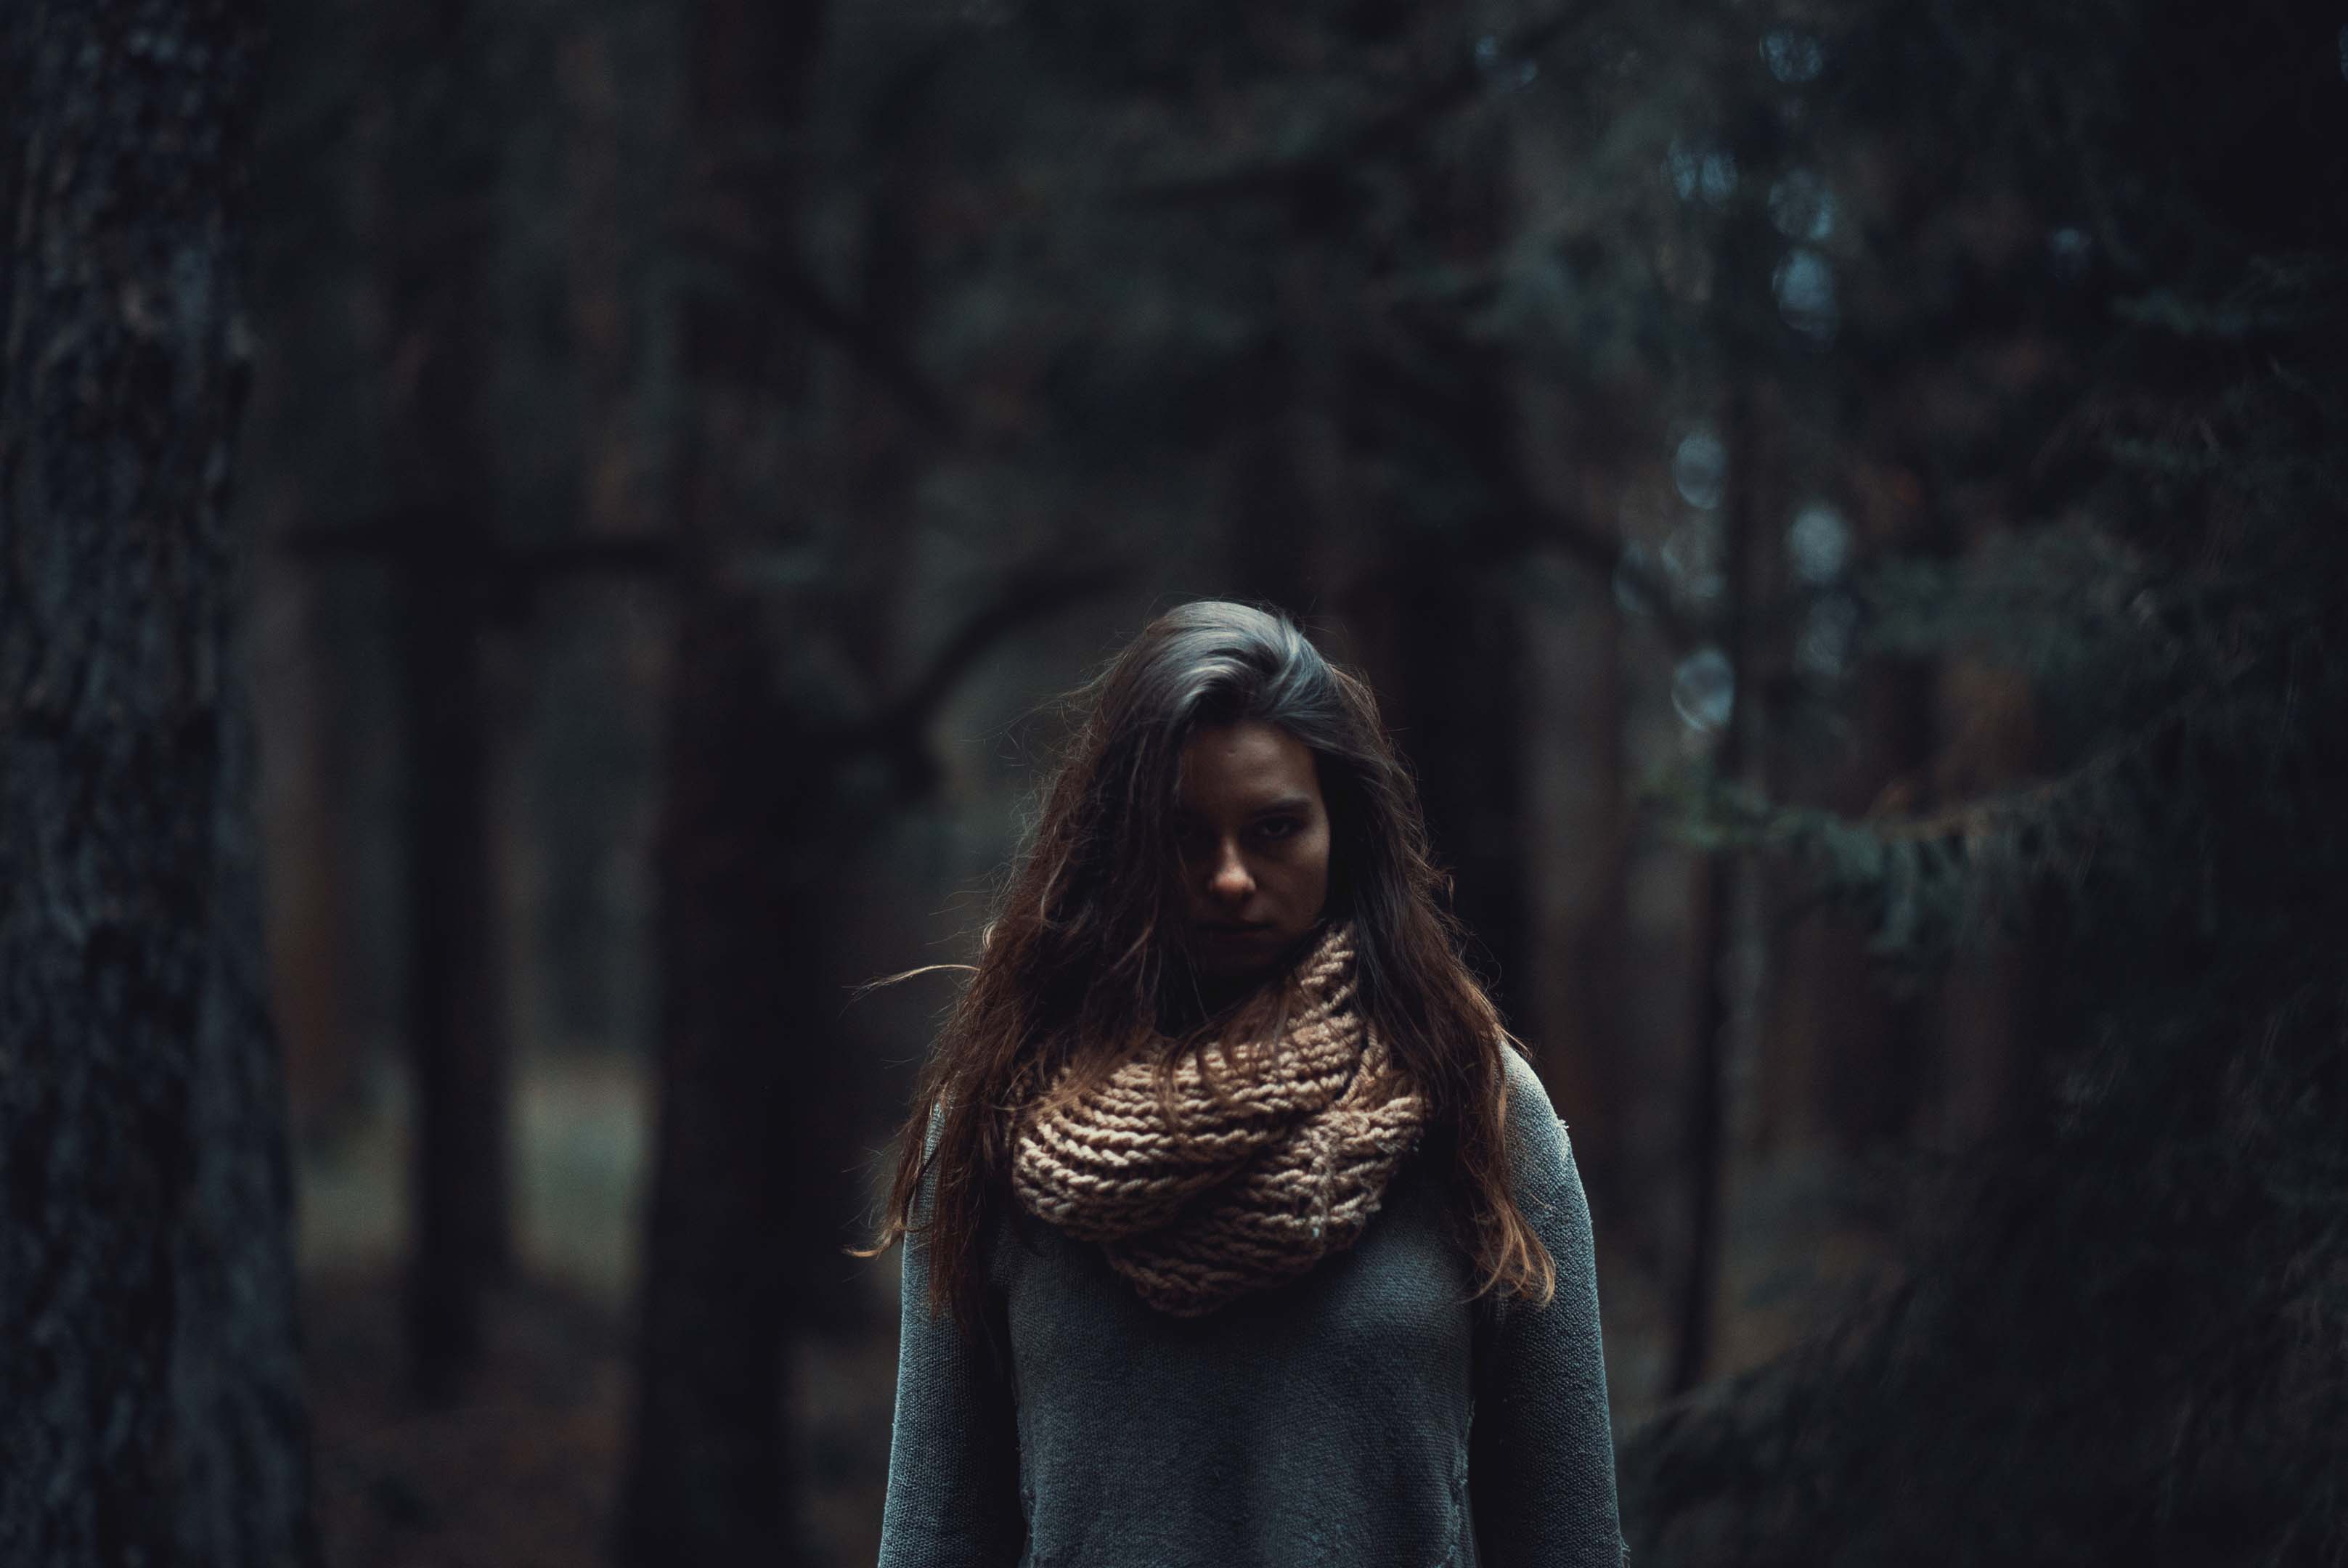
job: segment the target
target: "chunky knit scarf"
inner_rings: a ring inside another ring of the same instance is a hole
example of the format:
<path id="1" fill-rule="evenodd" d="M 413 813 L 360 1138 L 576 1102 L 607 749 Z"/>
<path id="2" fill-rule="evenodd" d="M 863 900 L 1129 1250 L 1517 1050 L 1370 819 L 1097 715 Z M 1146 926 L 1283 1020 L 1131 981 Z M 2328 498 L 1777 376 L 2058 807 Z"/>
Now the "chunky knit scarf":
<path id="1" fill-rule="evenodd" d="M 1072 1098 L 1047 1091 L 1022 1123 L 1014 1159 L 1014 1188 L 1023 1207 L 1080 1240 L 1102 1243 L 1108 1262 L 1154 1307 L 1178 1317 L 1198 1317 L 1241 1295 L 1298 1277 L 1324 1255 L 1353 1245 L 1379 1208 L 1388 1179 L 1422 1133 L 1426 1102 L 1394 1070 L 1386 1046 L 1356 1010 L 1351 927 L 1329 928 L 1299 970 L 1300 993 L 1278 1042 L 1217 1062 L 1210 1089 L 1194 1052 L 1177 1066 L 1170 1121 L 1151 1060 L 1128 1061 L 1097 1088 Z"/>

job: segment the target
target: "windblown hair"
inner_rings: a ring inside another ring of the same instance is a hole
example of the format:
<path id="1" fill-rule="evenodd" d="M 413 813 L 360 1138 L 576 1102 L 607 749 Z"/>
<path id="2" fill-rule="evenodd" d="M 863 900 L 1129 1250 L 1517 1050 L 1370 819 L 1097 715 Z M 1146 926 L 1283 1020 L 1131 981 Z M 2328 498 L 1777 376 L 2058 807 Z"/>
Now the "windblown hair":
<path id="1" fill-rule="evenodd" d="M 1195 601 L 1159 616 L 1072 702 L 1083 716 L 1025 851 L 987 928 L 981 955 L 919 1083 L 873 1252 L 923 1228 L 932 1259 L 931 1304 L 974 1337 L 983 1322 L 985 1233 L 1005 1202 L 1018 1121 L 1066 1068 L 1062 1093 L 1097 1083 L 1138 1051 L 1157 1050 L 1166 1083 L 1181 1054 L 1220 1041 L 1226 1058 L 1237 1034 L 1276 1039 L 1293 975 L 1230 1017 L 1201 1010 L 1179 931 L 1173 813 L 1181 750 L 1195 730 L 1255 720 L 1280 728 L 1313 752 L 1333 831 L 1326 921 L 1352 920 L 1355 931 L 1357 1006 L 1389 1046 L 1395 1067 L 1429 1102 L 1426 1149 L 1450 1162 L 1458 1200 L 1452 1223 L 1476 1266 L 1478 1296 L 1497 1289 L 1543 1303 L 1554 1293 L 1554 1264 L 1509 1194 L 1502 1050 L 1513 1048 L 1491 1001 L 1460 958 L 1457 928 L 1442 900 L 1448 885 L 1431 857 L 1414 782 L 1385 733 L 1367 683 L 1327 661 L 1284 616 L 1230 601 Z"/>

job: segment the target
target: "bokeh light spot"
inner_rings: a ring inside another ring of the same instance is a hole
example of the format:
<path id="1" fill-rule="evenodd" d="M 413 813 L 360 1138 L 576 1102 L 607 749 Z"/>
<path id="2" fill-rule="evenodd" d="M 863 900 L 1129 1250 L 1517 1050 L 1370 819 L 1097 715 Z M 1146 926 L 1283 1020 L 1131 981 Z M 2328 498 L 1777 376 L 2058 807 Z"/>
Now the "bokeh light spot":
<path id="1" fill-rule="evenodd" d="M 1761 56 L 1773 77 L 1781 83 L 1795 85 L 1813 81 L 1824 71 L 1825 49 L 1818 38 L 1791 28 L 1776 28 L 1766 33 L 1761 40 Z"/>
<path id="2" fill-rule="evenodd" d="M 1772 185 L 1768 203 L 1772 225 L 1789 241 L 1816 244 L 1829 239 L 1834 231 L 1838 207 L 1832 191 L 1816 171 L 1798 168 L 1787 173 Z"/>
<path id="3" fill-rule="evenodd" d="M 2085 231 L 2075 227 L 2066 226 L 2053 231 L 2048 239 L 2049 265 L 2057 277 L 2067 281 L 2078 279 L 2086 271 L 2091 252 L 2091 242 Z"/>
<path id="4" fill-rule="evenodd" d="M 1727 453 L 1725 445 L 1709 429 L 1700 429 L 1685 436 L 1676 447 L 1672 466 L 1673 483 L 1688 505 L 1708 510 L 1719 506 L 1725 493 L 1727 470 Z"/>
<path id="5" fill-rule="evenodd" d="M 1827 682 L 1840 678 L 1849 668 L 1859 617 L 1857 605 L 1849 593 L 1838 592 L 1823 596 L 1807 608 L 1793 657 L 1798 673 Z"/>
<path id="6" fill-rule="evenodd" d="M 1772 283 L 1780 313 L 1788 326 L 1805 335 L 1823 341 L 1833 337 L 1839 324 L 1839 311 L 1832 267 L 1823 255 L 1806 248 L 1796 248 L 1778 264 Z"/>
<path id="7" fill-rule="evenodd" d="M 1797 577 L 1805 583 L 1815 586 L 1829 583 L 1840 577 L 1849 554 L 1850 528 L 1839 510 L 1826 501 L 1813 500 L 1799 509 L 1787 532 L 1787 551 Z"/>
<path id="8" fill-rule="evenodd" d="M 1734 154 L 1724 149 L 1698 147 L 1675 139 L 1667 151 L 1667 166 L 1676 193 L 1684 200 L 1701 200 L 1712 205 L 1722 205 L 1733 195 L 1739 182 L 1739 170 Z"/>
<path id="9" fill-rule="evenodd" d="M 1702 732 L 1715 733 L 1726 727 L 1735 711 L 1735 669 L 1725 652 L 1714 645 L 1696 649 L 1680 661 L 1674 671 L 1672 694 L 1674 709 L 1686 725 Z"/>
<path id="10" fill-rule="evenodd" d="M 1719 597 L 1725 586 L 1723 542 L 1718 526 L 1711 517 L 1698 517 L 1684 522 L 1665 541 L 1661 553 L 1663 563 L 1680 593 L 1691 601 L 1701 605 Z"/>

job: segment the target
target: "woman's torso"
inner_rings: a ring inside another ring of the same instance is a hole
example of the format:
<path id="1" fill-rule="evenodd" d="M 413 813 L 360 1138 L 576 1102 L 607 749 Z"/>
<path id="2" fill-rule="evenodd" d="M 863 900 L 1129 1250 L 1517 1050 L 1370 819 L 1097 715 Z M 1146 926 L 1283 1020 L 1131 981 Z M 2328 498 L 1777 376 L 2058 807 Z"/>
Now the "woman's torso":
<path id="1" fill-rule="evenodd" d="M 1445 1224 L 1443 1173 L 1423 1155 L 1397 1171 L 1380 1212 L 1352 1248 L 1323 1259 L 1298 1281 L 1245 1296 L 1200 1318 L 1174 1317 L 1146 1307 L 1099 1251 L 1014 1210 L 989 1255 L 1007 1331 L 1017 1413 L 1021 1501 L 1034 1568 L 1341 1563 L 1365 1568 L 1432 1568 L 1476 1562 L 1467 1487 L 1476 1330 L 1468 1270 Z"/>

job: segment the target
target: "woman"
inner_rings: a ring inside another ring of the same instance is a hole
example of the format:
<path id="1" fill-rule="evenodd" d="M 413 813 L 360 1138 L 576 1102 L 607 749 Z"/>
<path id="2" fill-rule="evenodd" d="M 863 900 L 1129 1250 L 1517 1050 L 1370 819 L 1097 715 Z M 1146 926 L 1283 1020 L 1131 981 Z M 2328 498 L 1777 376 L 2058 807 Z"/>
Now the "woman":
<path id="1" fill-rule="evenodd" d="M 1588 1211 L 1561 1124 L 1456 950 L 1413 790 L 1362 682 L 1329 663 L 1288 620 L 1237 603 L 1199 602 L 1153 621 L 1084 694 L 1089 712 L 917 1094 L 880 1245 L 905 1239 L 901 1365 L 880 1556 L 882 1568 L 1030 1564 L 1112 1568 L 1616 1564 L 1621 1551 Z"/>

